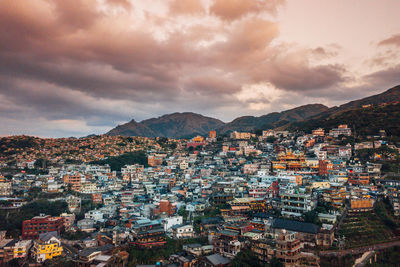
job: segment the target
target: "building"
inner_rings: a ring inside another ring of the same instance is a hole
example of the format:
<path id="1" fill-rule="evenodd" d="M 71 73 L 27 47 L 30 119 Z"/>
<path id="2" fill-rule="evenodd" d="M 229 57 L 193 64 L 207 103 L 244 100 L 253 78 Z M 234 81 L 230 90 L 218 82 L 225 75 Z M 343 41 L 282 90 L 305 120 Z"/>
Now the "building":
<path id="1" fill-rule="evenodd" d="M 371 199 L 351 199 L 351 207 L 350 211 L 353 212 L 365 212 L 369 211 L 373 209 L 373 200 Z"/>
<path id="2" fill-rule="evenodd" d="M 176 225 L 181 225 L 183 222 L 183 217 L 181 216 L 176 216 L 172 217 L 168 217 L 164 219 L 163 220 L 164 230 L 167 232 L 172 227 Z"/>
<path id="3" fill-rule="evenodd" d="M 63 232 L 65 228 L 64 227 L 64 217 L 52 217 L 48 215 L 41 214 L 41 215 L 34 217 L 30 220 L 23 221 L 22 232 L 22 239 L 34 239 L 38 238 L 40 234 L 54 231 L 59 234 Z"/>
<path id="4" fill-rule="evenodd" d="M 173 238 L 179 239 L 184 238 L 193 238 L 194 236 L 194 230 L 192 225 L 175 225 L 171 227 L 172 231 L 172 234 Z"/>
<path id="5" fill-rule="evenodd" d="M 281 207 L 282 209 L 281 214 L 284 216 L 294 216 L 298 217 L 307 212 L 313 210 L 316 206 L 317 202 L 310 193 L 301 192 L 297 190 L 289 190 L 281 195 Z"/>
<path id="6" fill-rule="evenodd" d="M 214 238 L 214 243 L 213 241 L 214 248 L 214 252 L 220 254 L 225 257 L 231 258 L 231 259 L 235 257 L 241 250 L 243 246 L 243 245 L 239 240 L 239 233 L 235 231 L 227 230 L 222 230 L 218 232 Z"/>
<path id="7" fill-rule="evenodd" d="M 73 213 L 79 213 L 81 208 L 81 198 L 73 195 L 70 195 L 66 197 L 66 203 L 67 201 L 69 211 Z"/>
<path id="8" fill-rule="evenodd" d="M 14 255 L 14 245 L 16 242 L 16 240 L 6 238 L 6 231 L 0 231 L 0 266 L 7 266 L 6 264 L 11 260 L 13 259 Z"/>
<path id="9" fill-rule="evenodd" d="M 1 181 L 0 184 L 0 196 L 11 196 L 13 192 L 12 189 L 12 183 L 10 182 L 5 181 Z"/>
<path id="10" fill-rule="evenodd" d="M 283 263 L 284 266 L 297 266 L 299 263 L 299 258 L 301 251 L 301 242 L 297 237 L 296 233 L 284 231 L 283 229 L 276 238 L 276 258 Z"/>
<path id="11" fill-rule="evenodd" d="M 142 219 L 144 220 L 139 220 L 135 222 L 132 226 L 132 238 L 131 236 L 132 241 L 130 243 L 134 245 L 139 248 L 150 248 L 162 246 L 166 243 L 166 237 L 163 225 L 157 221 L 152 221 L 148 219 Z"/>
<path id="12" fill-rule="evenodd" d="M 68 229 L 74 224 L 75 220 L 75 214 L 71 214 L 63 213 L 59 216 L 63 218 L 64 218 L 64 223 L 65 229 Z"/>
<path id="13" fill-rule="evenodd" d="M 162 165 L 163 159 L 163 157 L 155 155 L 149 155 L 148 158 L 148 165 L 152 167 L 158 166 Z"/>
<path id="14" fill-rule="evenodd" d="M 14 254 L 14 258 L 26 258 L 30 249 L 32 245 L 32 241 L 30 240 L 22 240 L 16 243 L 15 243 L 13 252 Z"/>
<path id="15" fill-rule="evenodd" d="M 92 219 L 87 218 L 77 221 L 77 226 L 81 231 L 88 232 L 92 232 L 96 230 L 95 226 L 94 228 L 95 221 Z"/>
<path id="16" fill-rule="evenodd" d="M 351 129 L 346 125 L 339 125 L 338 128 L 334 128 L 330 130 L 329 135 L 334 137 L 336 138 L 341 135 L 347 136 L 351 136 Z"/>
<path id="17" fill-rule="evenodd" d="M 211 130 L 213 131 L 209 131 L 209 138 L 216 138 L 217 135 L 215 130 Z"/>
<path id="18" fill-rule="evenodd" d="M 34 241 L 34 244 L 31 252 L 32 254 L 33 259 L 34 259 L 39 263 L 41 263 L 45 261 L 45 260 L 52 259 L 55 257 L 61 256 L 62 252 L 63 252 L 63 248 L 61 244 L 61 241 L 59 240 L 57 232 L 47 232 L 49 233 L 44 233 L 40 234 L 39 239 Z"/>
<path id="19" fill-rule="evenodd" d="M 160 213 L 166 213 L 171 216 L 172 215 L 176 213 L 176 205 L 174 205 L 168 200 L 163 199 L 163 200 L 160 201 L 159 210 Z"/>
<path id="20" fill-rule="evenodd" d="M 218 254 L 214 254 L 207 256 L 203 257 L 197 265 L 197 266 L 204 267 L 217 267 L 229 266 L 230 262 L 231 264 L 231 259 L 229 259 Z"/>
<path id="21" fill-rule="evenodd" d="M 80 191 L 79 190 L 82 184 L 86 181 L 86 177 L 83 175 L 77 172 L 73 174 L 67 174 L 63 176 L 63 180 L 64 184 L 70 185 L 72 190 L 76 191 Z"/>
<path id="22" fill-rule="evenodd" d="M 258 259 L 260 262 L 267 263 L 274 257 L 275 253 L 275 241 L 271 239 L 260 239 L 256 240 L 251 240 L 250 247 L 250 248 L 253 253 Z"/>
<path id="23" fill-rule="evenodd" d="M 313 130 L 312 133 L 313 136 L 324 136 L 325 134 L 325 133 L 324 129 L 320 128 Z"/>
<path id="24" fill-rule="evenodd" d="M 235 131 L 231 133 L 230 134 L 230 138 L 233 139 L 249 139 L 254 136 L 255 136 L 255 135 L 248 132 L 239 132 Z"/>
<path id="25" fill-rule="evenodd" d="M 101 204 L 102 202 L 102 194 L 100 193 L 96 193 L 92 194 L 92 202 L 95 204 Z"/>

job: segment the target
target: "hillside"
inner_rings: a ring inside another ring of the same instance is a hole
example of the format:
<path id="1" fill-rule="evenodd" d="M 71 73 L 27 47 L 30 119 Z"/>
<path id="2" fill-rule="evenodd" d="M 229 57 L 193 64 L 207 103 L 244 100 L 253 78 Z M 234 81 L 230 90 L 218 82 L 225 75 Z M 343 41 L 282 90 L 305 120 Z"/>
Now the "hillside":
<path id="1" fill-rule="evenodd" d="M 224 124 L 222 121 L 195 113 L 185 112 L 183 113 L 175 113 L 161 116 L 161 117 L 145 120 L 139 123 L 133 120 L 125 124 L 118 126 L 107 133 L 109 135 L 137 136 L 156 137 L 163 137 L 174 138 L 191 137 L 191 136 L 208 134 L 209 130 L 214 130 Z"/>
<path id="2" fill-rule="evenodd" d="M 293 123 L 285 128 L 292 131 L 302 131 L 309 133 L 314 129 L 316 129 L 320 127 L 328 130 L 338 126 L 340 124 L 348 124 L 350 128 L 355 128 L 357 136 L 377 135 L 380 130 L 385 130 L 388 136 L 393 136 L 400 137 L 400 104 L 375 105 L 367 108 L 357 108 L 344 112 L 336 113 L 326 118 L 312 119 L 306 121 Z"/>
<path id="3" fill-rule="evenodd" d="M 343 123 L 352 124 L 352 120 L 349 114 L 356 116 L 363 114 L 367 116 L 368 123 L 375 123 L 376 126 L 384 122 L 377 122 L 372 119 L 373 115 L 369 113 L 364 114 L 367 110 L 361 108 L 366 105 L 377 105 L 381 103 L 392 103 L 400 100 L 400 85 L 388 90 L 382 93 L 346 103 L 340 106 L 329 108 L 321 104 L 313 104 L 305 105 L 285 111 L 270 113 L 259 117 L 253 116 L 245 116 L 234 119 L 232 122 L 225 123 L 217 119 L 190 112 L 168 114 L 157 118 L 153 118 L 138 122 L 134 120 L 122 125 L 117 126 L 106 134 L 111 135 L 135 136 L 156 137 L 185 138 L 197 135 L 205 135 L 211 130 L 216 130 L 220 134 L 225 134 L 234 131 L 252 131 L 270 129 L 304 130 L 309 131 L 311 127 L 317 128 L 319 124 L 323 127 L 333 127 L 337 124 Z M 361 118 L 357 123 L 360 124 L 364 120 Z M 388 112 L 396 112 L 394 111 L 388 110 Z"/>
<path id="4" fill-rule="evenodd" d="M 206 135 L 211 130 L 216 130 L 220 133 L 228 133 L 232 131 L 252 131 L 256 129 L 269 129 L 284 125 L 290 122 L 301 121 L 309 117 L 321 113 L 329 108 L 320 104 L 311 104 L 278 113 L 276 112 L 258 117 L 250 116 L 239 117 L 231 122 L 226 124 L 219 120 L 194 113 L 187 112 L 183 113 L 175 113 L 162 116 L 157 118 L 153 118 L 137 122 L 133 120 L 125 124 L 117 126 L 106 134 L 110 135 L 137 136 L 178 138 L 191 137 L 197 135 Z"/>
<path id="5" fill-rule="evenodd" d="M 384 105 L 378 106 L 379 104 L 388 103 L 398 103 L 400 100 L 400 84 L 382 93 L 346 103 L 338 107 L 333 107 L 321 113 L 311 117 L 301 122 L 293 122 L 278 128 L 280 129 L 295 130 L 299 130 L 309 132 L 313 129 L 320 127 L 327 129 L 335 127 L 339 124 L 347 124 L 360 129 L 358 134 L 365 135 L 375 135 L 381 129 L 385 129 L 388 134 L 399 136 L 400 132 L 395 133 L 396 125 L 389 125 L 391 124 L 400 122 L 400 115 L 397 110 L 398 106 L 397 104 L 391 105 Z M 372 108 L 362 108 L 368 105 L 372 105 Z"/>
<path id="6" fill-rule="evenodd" d="M 312 116 L 314 116 L 329 109 L 327 107 L 321 104 L 309 104 L 292 109 L 280 112 L 281 113 L 276 112 L 265 115 L 259 117 L 249 116 L 240 117 L 218 129 L 218 133 L 228 133 L 234 131 L 252 131 L 258 129 L 269 129 L 278 127 L 286 124 L 292 122 L 302 121 Z"/>

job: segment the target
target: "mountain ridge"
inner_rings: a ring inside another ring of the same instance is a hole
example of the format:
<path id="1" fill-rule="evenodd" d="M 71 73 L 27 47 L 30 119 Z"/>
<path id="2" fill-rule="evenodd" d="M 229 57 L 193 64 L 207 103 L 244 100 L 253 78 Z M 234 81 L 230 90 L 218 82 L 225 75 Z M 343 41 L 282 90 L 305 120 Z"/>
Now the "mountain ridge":
<path id="1" fill-rule="evenodd" d="M 259 116 L 243 116 L 236 118 L 230 122 L 225 123 L 218 119 L 191 112 L 177 112 L 147 119 L 137 122 L 133 119 L 125 124 L 119 125 L 108 132 L 107 135 L 139 136 L 152 137 L 184 138 L 199 135 L 207 135 L 210 130 L 215 130 L 220 134 L 226 134 L 233 131 L 250 131 L 272 129 L 291 129 L 296 128 L 303 123 L 314 120 L 321 120 L 334 117 L 351 110 L 360 108 L 365 105 L 400 101 L 400 84 L 381 93 L 345 103 L 339 106 L 329 108 L 322 104 L 309 104 L 278 112 L 273 112 Z M 293 127 L 295 123 L 296 127 Z"/>

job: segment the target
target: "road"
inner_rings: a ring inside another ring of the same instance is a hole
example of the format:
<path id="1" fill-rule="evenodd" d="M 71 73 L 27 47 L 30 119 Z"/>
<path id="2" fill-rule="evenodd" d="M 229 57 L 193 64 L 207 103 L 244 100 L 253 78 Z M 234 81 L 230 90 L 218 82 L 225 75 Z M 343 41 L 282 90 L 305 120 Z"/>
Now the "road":
<path id="1" fill-rule="evenodd" d="M 385 243 L 377 244 L 361 247 L 351 249 L 347 249 L 340 251 L 320 251 L 319 255 L 324 256 L 331 256 L 342 257 L 349 254 L 361 254 L 368 251 L 375 250 L 375 251 L 384 249 L 389 248 L 395 246 L 400 246 L 400 241 L 392 241 L 394 242 L 389 242 Z"/>

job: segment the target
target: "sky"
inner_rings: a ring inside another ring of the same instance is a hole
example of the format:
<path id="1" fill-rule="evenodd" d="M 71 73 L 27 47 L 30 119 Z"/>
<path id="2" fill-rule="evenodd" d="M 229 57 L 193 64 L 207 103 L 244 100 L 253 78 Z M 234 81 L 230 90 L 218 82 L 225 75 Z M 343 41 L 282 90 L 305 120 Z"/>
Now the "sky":
<path id="1" fill-rule="evenodd" d="M 334 106 L 356 99 L 382 92 L 400 83 L 400 0 L 160 0 L 31 0 L 0 0 L 0 136 L 23 134 L 45 137 L 81 136 L 104 133 L 118 125 L 134 119 L 138 121 L 170 113 L 190 111 L 217 118 L 227 122 L 239 116 L 250 115 L 257 116 L 306 104 L 317 103 Z"/>

